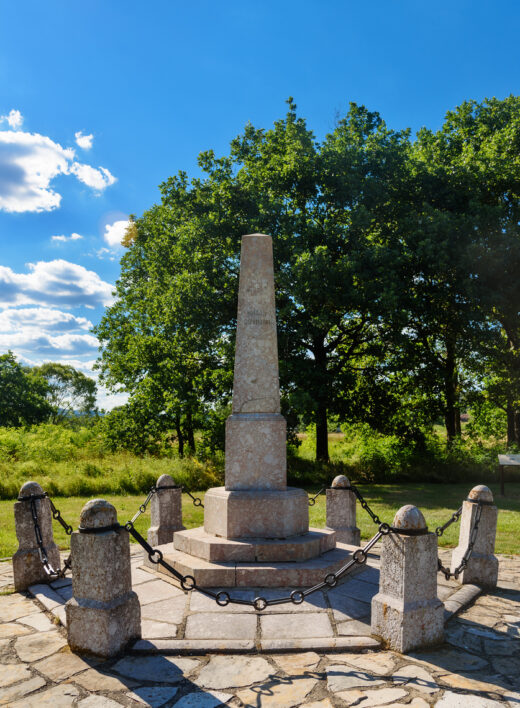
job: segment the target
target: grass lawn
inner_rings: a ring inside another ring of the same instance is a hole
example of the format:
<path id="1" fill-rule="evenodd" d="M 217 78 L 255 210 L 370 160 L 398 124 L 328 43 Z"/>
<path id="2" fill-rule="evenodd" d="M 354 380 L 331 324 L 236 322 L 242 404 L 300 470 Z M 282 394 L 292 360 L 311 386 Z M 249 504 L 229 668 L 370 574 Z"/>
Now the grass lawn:
<path id="1" fill-rule="evenodd" d="M 397 510 L 405 504 L 414 504 L 421 509 L 431 530 L 447 521 L 452 512 L 458 509 L 472 486 L 467 484 L 419 484 L 372 485 L 357 485 L 373 510 L 384 521 L 391 523 Z M 498 486 L 490 485 L 499 509 L 496 553 L 520 553 L 520 483 L 508 483 L 506 487 L 506 498 L 498 496 Z M 0 501 L 0 557 L 10 557 L 18 547 L 14 529 L 13 501 Z M 134 515 L 139 505 L 143 502 L 145 495 L 102 495 L 117 508 L 119 522 L 123 523 Z M 53 497 L 54 502 L 66 521 L 76 528 L 78 524 L 80 511 L 89 497 Z M 194 507 L 188 495 L 183 495 L 183 523 L 188 528 L 203 524 L 203 509 Z M 357 505 L 357 524 L 361 530 L 362 539 L 369 539 L 378 530 L 366 512 Z M 325 496 L 321 495 L 310 509 L 310 526 L 325 527 Z M 439 540 L 441 546 L 456 546 L 460 524 L 453 524 Z M 56 521 L 54 527 L 55 539 L 61 549 L 69 548 L 69 538 Z M 136 523 L 137 530 L 145 536 L 150 522 L 148 510 Z M 318 492 L 318 488 L 307 492 Z"/>

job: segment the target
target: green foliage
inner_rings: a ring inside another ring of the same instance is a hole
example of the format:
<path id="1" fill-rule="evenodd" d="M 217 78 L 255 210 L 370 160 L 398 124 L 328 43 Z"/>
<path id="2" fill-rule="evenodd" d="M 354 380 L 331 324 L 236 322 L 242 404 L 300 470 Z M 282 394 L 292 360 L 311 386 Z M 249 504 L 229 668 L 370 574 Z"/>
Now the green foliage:
<path id="1" fill-rule="evenodd" d="M 95 381 L 70 365 L 49 362 L 34 368 L 34 374 L 43 378 L 47 383 L 48 387 L 46 396 L 51 408 L 50 419 L 52 423 L 57 423 L 76 415 L 90 416 L 97 413 L 96 400 L 97 387 Z"/>
<path id="2" fill-rule="evenodd" d="M 45 420 L 49 414 L 50 407 L 46 399 L 48 388 L 46 381 L 34 370 L 23 367 L 17 362 L 11 351 L 6 354 L 0 355 L 0 426 L 14 426 L 29 425 Z"/>

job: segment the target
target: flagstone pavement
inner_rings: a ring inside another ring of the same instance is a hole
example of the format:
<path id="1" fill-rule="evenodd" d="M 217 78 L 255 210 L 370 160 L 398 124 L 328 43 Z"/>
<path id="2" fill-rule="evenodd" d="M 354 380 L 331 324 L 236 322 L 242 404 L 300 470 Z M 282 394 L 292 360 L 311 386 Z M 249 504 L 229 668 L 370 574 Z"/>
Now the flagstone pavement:
<path id="1" fill-rule="evenodd" d="M 241 606 L 220 608 L 200 594 L 185 595 L 171 584 L 140 567 L 142 557 L 135 551 L 132 558 L 133 584 L 142 604 L 143 636 L 126 654 L 108 661 L 74 655 L 67 648 L 63 605 L 71 594 L 70 580 L 57 581 L 50 586 L 34 586 L 29 593 L 12 593 L 12 566 L 8 561 L 0 564 L 0 705 L 23 707 L 41 706 L 95 708 L 158 706 L 212 708 L 219 705 L 324 708 L 348 706 L 397 706 L 450 708 L 506 706 L 520 708 L 520 556 L 501 556 L 498 589 L 479 596 L 477 588 L 439 580 L 439 595 L 446 606 L 446 642 L 436 649 L 404 655 L 382 649 L 370 635 L 369 604 L 378 582 L 378 556 L 371 557 L 370 567 L 327 594 L 318 593 L 302 605 L 275 606 L 260 614 Z M 281 588 L 267 593 L 274 596 L 285 593 Z"/>

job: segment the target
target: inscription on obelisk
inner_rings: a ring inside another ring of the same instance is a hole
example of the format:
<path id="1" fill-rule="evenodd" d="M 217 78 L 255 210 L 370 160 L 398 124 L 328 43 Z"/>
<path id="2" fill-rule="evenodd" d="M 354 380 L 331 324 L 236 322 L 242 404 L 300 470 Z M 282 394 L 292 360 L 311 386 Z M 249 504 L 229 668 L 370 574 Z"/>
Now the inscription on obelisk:
<path id="1" fill-rule="evenodd" d="M 272 240 L 270 236 L 259 234 L 252 234 L 242 237 L 234 377 L 232 413 L 226 424 L 226 462 L 225 481 L 227 490 L 262 489 L 286 489 L 286 423 L 280 412 L 279 382 Z"/>

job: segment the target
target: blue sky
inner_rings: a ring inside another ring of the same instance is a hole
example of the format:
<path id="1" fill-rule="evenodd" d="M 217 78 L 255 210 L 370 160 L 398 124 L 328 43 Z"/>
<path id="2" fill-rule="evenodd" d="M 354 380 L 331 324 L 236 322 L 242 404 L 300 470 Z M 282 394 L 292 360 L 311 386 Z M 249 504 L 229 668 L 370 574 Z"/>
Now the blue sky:
<path id="1" fill-rule="evenodd" d="M 0 354 L 11 348 L 24 363 L 51 361 L 69 362 L 89 374 L 97 355 L 97 343 L 89 328 L 100 320 L 119 273 L 120 237 L 129 214 L 140 214 L 159 199 L 158 184 L 181 169 L 195 176 L 198 152 L 211 148 L 221 155 L 248 121 L 265 128 L 285 114 L 287 96 L 292 96 L 318 138 L 329 132 L 352 100 L 379 112 L 392 128 L 440 127 L 445 112 L 466 100 L 520 93 L 520 4 L 513 0 L 481 1 L 353 0 L 287 0 L 155 1 L 0 0 Z M 101 392 L 100 403 L 109 409 L 119 399 Z"/>

